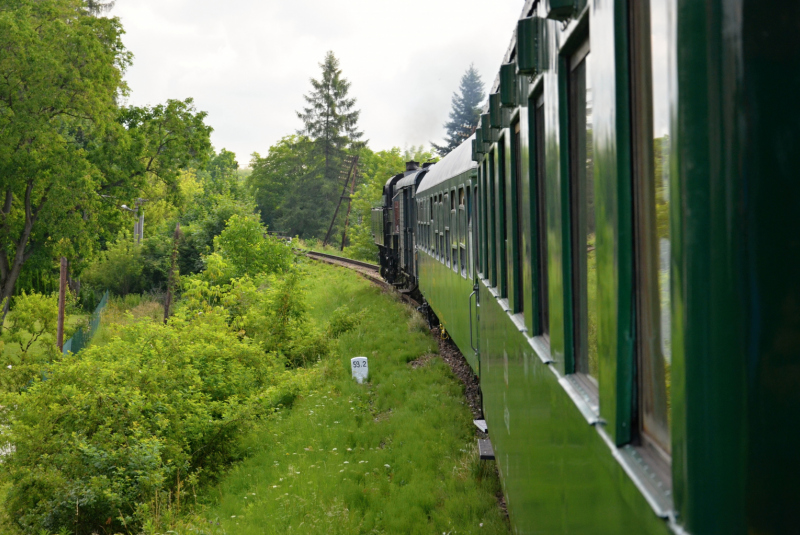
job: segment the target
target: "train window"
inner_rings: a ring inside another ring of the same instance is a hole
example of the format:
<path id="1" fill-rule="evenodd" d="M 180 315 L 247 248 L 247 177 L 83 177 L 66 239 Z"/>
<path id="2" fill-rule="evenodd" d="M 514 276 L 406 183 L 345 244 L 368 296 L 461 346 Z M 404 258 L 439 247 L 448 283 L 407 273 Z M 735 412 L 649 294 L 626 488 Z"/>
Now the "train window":
<path id="1" fill-rule="evenodd" d="M 479 223 L 481 254 L 481 270 L 484 279 L 489 279 L 488 244 L 489 242 L 488 211 L 488 201 L 489 197 L 488 188 L 488 158 L 484 158 L 480 180 L 481 196 L 481 218 Z"/>
<path id="2" fill-rule="evenodd" d="M 457 212 L 458 228 L 458 241 L 457 245 L 459 254 L 458 255 L 458 267 L 463 277 L 466 277 L 466 269 L 467 265 L 466 258 L 466 238 L 467 232 L 466 217 L 465 194 L 465 190 L 463 186 L 460 186 L 458 190 L 458 208 Z"/>
<path id="3" fill-rule="evenodd" d="M 535 194 L 535 198 L 536 254 L 536 272 L 538 315 L 538 333 L 549 338 L 549 323 L 548 252 L 546 214 L 546 191 L 545 187 L 546 169 L 545 153 L 544 104 L 543 95 L 539 95 L 533 106 L 533 123 L 532 121 L 534 162 L 532 169 L 534 173 L 534 185 L 531 189 Z"/>
<path id="4" fill-rule="evenodd" d="M 443 253 L 445 256 L 445 264 L 449 267 L 451 263 L 450 248 L 451 219 L 447 207 L 450 203 L 450 194 L 445 192 L 442 208 L 445 236 L 444 234 Z"/>
<path id="5" fill-rule="evenodd" d="M 452 264 L 452 269 L 457 272 L 458 270 L 458 258 L 457 249 L 461 231 L 459 227 L 458 217 L 456 207 L 456 190 L 452 189 L 450 192 L 450 204 L 451 208 L 450 215 L 451 241 L 449 244 Z"/>
<path id="6" fill-rule="evenodd" d="M 670 77 L 671 2 L 664 0 L 646 0 L 631 4 L 631 26 L 633 33 L 631 51 L 632 74 L 633 138 L 634 259 L 635 265 L 638 400 L 637 415 L 642 446 L 652 446 L 667 459 L 670 451 L 670 369 L 671 365 L 670 306 L 670 250 L 671 240 L 669 220 L 670 152 L 669 95 Z"/>
<path id="7" fill-rule="evenodd" d="M 443 246 L 444 238 L 444 220 L 442 214 L 443 198 L 442 194 L 439 194 L 439 201 L 437 207 L 437 214 L 439 234 L 438 239 L 437 247 L 440 261 L 444 263 L 444 257 L 445 255 Z"/>
<path id="8" fill-rule="evenodd" d="M 472 213 L 475 194 L 469 185 L 467 188 L 466 208 L 467 214 L 467 235 L 468 257 L 468 277 L 471 281 L 474 276 L 474 269 L 475 257 L 474 244 L 473 215 Z M 477 192 L 477 186 L 473 186 Z"/>
<path id="9" fill-rule="evenodd" d="M 429 207 L 428 220 L 429 224 L 428 235 L 428 241 L 429 239 L 428 247 L 431 252 L 435 249 L 434 232 L 434 226 L 433 219 L 434 215 L 433 204 L 433 196 L 429 196 L 428 209 Z"/>
<path id="10" fill-rule="evenodd" d="M 487 228 L 489 229 L 488 244 L 488 267 L 491 287 L 496 287 L 498 282 L 497 273 L 496 257 L 497 245 L 497 230 L 496 223 L 497 219 L 496 208 L 497 194 L 495 186 L 495 149 L 492 149 L 489 154 L 488 168 L 489 172 L 487 179 L 487 201 L 488 223 Z"/>
<path id="11" fill-rule="evenodd" d="M 571 236 L 572 250 L 573 327 L 574 339 L 573 360 L 575 372 L 591 378 L 595 385 L 598 371 L 597 326 L 597 286 L 595 236 L 595 204 L 592 141 L 592 99 L 589 39 L 570 59 L 568 82 L 568 99 L 569 121 Z"/>
<path id="12" fill-rule="evenodd" d="M 511 127 L 512 134 L 511 139 L 512 161 L 513 165 L 511 185 L 513 189 L 510 193 L 512 211 L 513 250 L 510 254 L 512 267 L 511 276 L 513 290 L 513 311 L 518 314 L 524 311 L 524 296 L 522 278 L 524 256 L 523 251 L 523 219 L 524 215 L 523 204 L 521 140 L 520 124 L 518 120 Z"/>
<path id="13" fill-rule="evenodd" d="M 497 196 L 498 246 L 497 263 L 499 279 L 499 291 L 502 298 L 508 298 L 508 265 L 507 261 L 508 239 L 508 217 L 506 213 L 506 193 L 505 188 L 506 166 L 505 153 L 506 147 L 505 138 L 501 138 L 498 144 L 498 175 L 496 180 Z"/>

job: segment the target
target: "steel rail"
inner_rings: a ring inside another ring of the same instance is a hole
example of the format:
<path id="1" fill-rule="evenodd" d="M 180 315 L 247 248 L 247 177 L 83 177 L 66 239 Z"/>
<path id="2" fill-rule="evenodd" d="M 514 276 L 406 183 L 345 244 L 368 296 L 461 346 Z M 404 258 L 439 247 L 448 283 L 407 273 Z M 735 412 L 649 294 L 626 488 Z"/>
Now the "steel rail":
<path id="1" fill-rule="evenodd" d="M 372 271 L 379 272 L 380 268 L 378 265 L 343 257 L 312 251 L 308 251 L 305 255 L 312 257 L 318 257 L 336 261 L 339 262 L 353 265 L 372 270 Z"/>
<path id="2" fill-rule="evenodd" d="M 409 296 L 398 291 L 395 287 L 383 280 L 379 274 L 380 266 L 360 261 L 328 254 L 311 251 L 306 251 L 305 255 L 315 260 L 343 267 L 349 267 L 366 269 L 370 271 L 369 273 L 364 271 L 356 270 L 355 271 L 372 282 L 385 289 L 395 292 L 401 300 L 415 307 L 421 306 L 421 304 Z"/>

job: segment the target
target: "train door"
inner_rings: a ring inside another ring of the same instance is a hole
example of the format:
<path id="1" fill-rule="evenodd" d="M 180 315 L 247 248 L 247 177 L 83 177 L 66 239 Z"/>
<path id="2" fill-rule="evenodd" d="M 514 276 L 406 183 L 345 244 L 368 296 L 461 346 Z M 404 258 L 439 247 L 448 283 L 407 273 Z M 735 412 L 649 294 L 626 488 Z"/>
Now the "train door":
<path id="1" fill-rule="evenodd" d="M 473 283 L 473 291 L 469 299 L 470 329 L 471 327 L 470 342 L 478 363 L 478 376 L 480 377 L 479 325 L 480 317 L 479 289 L 478 280 L 479 276 L 477 247 L 479 227 L 472 222 L 478 222 L 478 215 L 477 208 L 480 202 L 478 185 L 468 182 L 467 187 L 467 236 L 469 256 L 469 270 L 468 277 Z"/>

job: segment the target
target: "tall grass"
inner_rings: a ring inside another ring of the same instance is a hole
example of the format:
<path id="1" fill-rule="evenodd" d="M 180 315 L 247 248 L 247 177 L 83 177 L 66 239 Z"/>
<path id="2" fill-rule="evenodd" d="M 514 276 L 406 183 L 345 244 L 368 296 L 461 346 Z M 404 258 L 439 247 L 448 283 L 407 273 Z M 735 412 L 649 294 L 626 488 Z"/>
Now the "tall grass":
<path id="1" fill-rule="evenodd" d="M 508 533 L 508 526 L 497 505 L 498 480 L 493 469 L 477 459 L 470 412 L 464 403 L 461 385 L 440 358 L 416 370 L 407 363 L 437 349 L 433 339 L 412 316 L 414 312 L 354 274 L 343 269 L 312 264 L 306 281 L 312 316 L 321 324 L 340 306 L 363 311 L 364 318 L 357 328 L 341 336 L 335 358 L 324 363 L 324 379 L 312 393 L 297 400 L 291 410 L 282 411 L 250 434 L 240 447 L 248 458 L 233 468 L 217 486 L 194 495 L 199 505 L 194 514 L 170 525 L 174 533 L 239 534 L 319 533 L 324 535 L 366 533 Z M 349 359 L 355 356 L 369 357 L 370 381 L 359 386 L 350 378 Z"/>

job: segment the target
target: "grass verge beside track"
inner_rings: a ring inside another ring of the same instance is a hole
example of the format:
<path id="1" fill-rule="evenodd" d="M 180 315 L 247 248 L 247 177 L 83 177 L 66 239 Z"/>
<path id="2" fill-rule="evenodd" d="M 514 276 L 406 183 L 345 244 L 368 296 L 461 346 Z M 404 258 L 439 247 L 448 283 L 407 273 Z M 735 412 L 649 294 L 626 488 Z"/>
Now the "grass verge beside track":
<path id="1" fill-rule="evenodd" d="M 175 523 L 172 533 L 237 534 L 352 534 L 363 533 L 430 534 L 509 533 L 507 522 L 497 505 L 496 495 L 500 488 L 493 465 L 479 462 L 470 412 L 464 402 L 461 384 L 440 357 L 427 360 L 418 368 L 408 363 L 436 351 L 437 345 L 420 318 L 404 305 L 349 270 L 309 262 L 306 283 L 313 317 L 321 324 L 337 308 L 345 304 L 352 310 L 365 310 L 364 320 L 358 328 L 340 337 L 335 357 L 324 363 L 323 380 L 313 392 L 258 426 L 241 445 L 249 457 L 232 468 L 216 487 L 203 490 L 196 497 L 199 505 L 194 514 Z M 368 356 L 371 376 L 368 384 L 358 385 L 350 378 L 349 359 L 355 356 Z"/>

